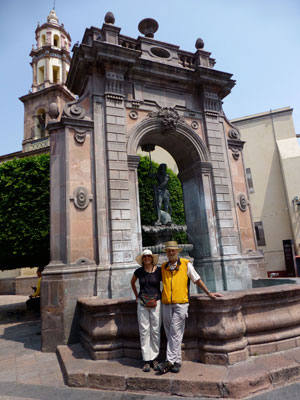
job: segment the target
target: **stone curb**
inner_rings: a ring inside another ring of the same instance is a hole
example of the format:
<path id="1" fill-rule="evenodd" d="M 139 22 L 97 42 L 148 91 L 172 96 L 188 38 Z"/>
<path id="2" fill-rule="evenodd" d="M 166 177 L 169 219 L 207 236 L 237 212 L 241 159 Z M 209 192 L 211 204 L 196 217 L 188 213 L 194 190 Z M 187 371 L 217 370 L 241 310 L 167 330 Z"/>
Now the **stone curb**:
<path id="1" fill-rule="evenodd" d="M 152 394 L 173 395 L 188 397 L 202 397 L 234 399 L 244 399 L 262 392 L 275 389 L 295 382 L 300 376 L 300 348 L 292 349 L 269 355 L 253 357 L 249 360 L 229 366 L 222 366 L 202 364 L 194 362 L 184 362 L 180 374 L 172 374 L 160 375 L 152 370 L 148 373 L 144 373 L 141 369 L 141 362 L 129 359 L 111 360 L 91 360 L 80 344 L 65 346 L 58 346 L 57 353 L 65 379 L 66 384 L 73 387 L 148 393 Z"/>

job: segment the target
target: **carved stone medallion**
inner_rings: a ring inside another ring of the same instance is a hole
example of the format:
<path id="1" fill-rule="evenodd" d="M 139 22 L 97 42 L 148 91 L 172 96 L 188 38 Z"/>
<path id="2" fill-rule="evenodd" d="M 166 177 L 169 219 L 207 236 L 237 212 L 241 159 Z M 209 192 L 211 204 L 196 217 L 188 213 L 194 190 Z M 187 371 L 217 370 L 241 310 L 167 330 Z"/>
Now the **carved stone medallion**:
<path id="1" fill-rule="evenodd" d="M 89 203 L 89 197 L 87 189 L 83 187 L 77 187 L 74 191 L 74 203 L 76 207 L 82 210 L 86 208 L 88 208 L 87 207 Z"/>
<path id="2" fill-rule="evenodd" d="M 244 194 L 240 194 L 238 197 L 237 202 L 237 204 L 241 211 L 245 212 L 247 210 L 248 204 L 246 196 Z"/>
<path id="3" fill-rule="evenodd" d="M 194 130 L 198 129 L 199 125 L 200 124 L 196 121 L 192 121 L 191 126 Z"/>
<path id="4" fill-rule="evenodd" d="M 129 113 L 129 117 L 134 120 L 138 119 L 138 112 L 135 110 L 131 110 Z"/>

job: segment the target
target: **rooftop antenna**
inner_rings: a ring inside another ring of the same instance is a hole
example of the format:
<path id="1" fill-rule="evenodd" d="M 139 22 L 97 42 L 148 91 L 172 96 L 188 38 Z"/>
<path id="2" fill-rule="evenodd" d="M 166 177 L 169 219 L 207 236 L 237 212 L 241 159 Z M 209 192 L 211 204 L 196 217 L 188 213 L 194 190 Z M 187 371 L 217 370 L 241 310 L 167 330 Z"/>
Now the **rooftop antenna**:
<path id="1" fill-rule="evenodd" d="M 57 0 L 53 0 L 53 10 L 55 10 L 55 1 Z"/>

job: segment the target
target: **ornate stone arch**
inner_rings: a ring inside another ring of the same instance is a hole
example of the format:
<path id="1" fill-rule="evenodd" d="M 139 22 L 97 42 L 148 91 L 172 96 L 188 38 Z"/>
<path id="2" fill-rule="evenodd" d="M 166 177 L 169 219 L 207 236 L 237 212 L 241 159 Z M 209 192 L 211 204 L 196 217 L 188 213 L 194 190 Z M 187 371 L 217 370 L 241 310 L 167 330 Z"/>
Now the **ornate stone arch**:
<path id="1" fill-rule="evenodd" d="M 134 126 L 129 132 L 127 146 L 128 162 L 130 174 L 131 188 L 135 187 L 136 201 L 135 206 L 138 210 L 138 193 L 137 170 L 139 158 L 136 154 L 138 147 L 144 144 L 152 144 L 161 146 L 171 154 L 175 160 L 177 164 L 183 189 L 186 219 L 186 223 L 188 227 L 189 240 L 194 246 L 194 256 L 196 264 L 202 259 L 213 255 L 216 256 L 218 252 L 216 238 L 216 232 L 211 232 L 215 226 L 213 206 L 213 199 L 211 179 L 211 161 L 210 154 L 206 145 L 199 135 L 183 121 L 179 119 L 176 123 L 176 127 L 165 129 L 162 125 L 161 118 L 157 117 L 152 117 L 150 113 L 150 116 Z M 138 222 L 134 229 L 139 229 Z"/>
<path id="2" fill-rule="evenodd" d="M 188 163 L 197 162 L 210 162 L 210 155 L 207 146 L 201 138 L 191 127 L 181 120 L 178 121 L 175 129 L 162 130 L 161 119 L 157 117 L 148 117 L 133 127 L 129 133 L 129 135 L 127 146 L 127 155 L 135 155 L 139 146 L 146 143 L 160 145 L 166 149 L 180 165 L 180 158 L 177 154 L 176 150 L 170 140 L 172 137 L 180 143 L 185 143 L 186 147 L 192 151 L 188 151 L 191 158 Z M 179 151 L 182 155 L 182 145 Z"/>

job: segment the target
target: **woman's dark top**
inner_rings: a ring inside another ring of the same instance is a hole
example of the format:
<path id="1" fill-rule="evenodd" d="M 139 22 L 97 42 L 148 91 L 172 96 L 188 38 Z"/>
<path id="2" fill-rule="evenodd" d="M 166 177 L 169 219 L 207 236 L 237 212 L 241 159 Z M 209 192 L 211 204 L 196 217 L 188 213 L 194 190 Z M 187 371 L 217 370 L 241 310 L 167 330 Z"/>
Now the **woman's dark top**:
<path id="1" fill-rule="evenodd" d="M 147 273 L 142 266 L 134 271 L 134 274 L 139 280 L 140 289 L 138 298 L 141 294 L 152 295 L 156 295 L 158 300 L 161 300 L 160 284 L 161 279 L 162 281 L 161 268 L 159 267 L 158 266 L 154 273 Z"/>

